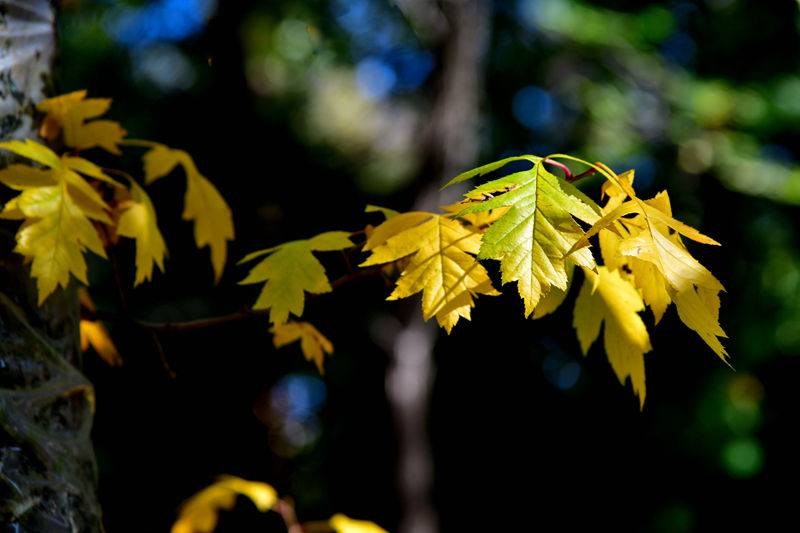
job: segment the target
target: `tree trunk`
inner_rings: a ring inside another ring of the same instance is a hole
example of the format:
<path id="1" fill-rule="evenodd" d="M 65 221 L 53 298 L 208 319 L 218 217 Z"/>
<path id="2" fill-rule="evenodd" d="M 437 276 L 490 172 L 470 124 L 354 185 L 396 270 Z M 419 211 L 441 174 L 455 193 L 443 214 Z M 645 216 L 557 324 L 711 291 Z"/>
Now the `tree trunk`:
<path id="1" fill-rule="evenodd" d="M 398 4 L 423 42 L 433 49 L 437 65 L 434 91 L 423 141 L 424 175 L 429 181 L 415 203 L 414 210 L 437 211 L 440 205 L 439 190 L 450 178 L 476 165 L 479 154 L 480 101 L 483 91 L 484 61 L 489 39 L 491 11 L 489 0 L 398 0 Z M 418 309 L 419 303 L 415 301 L 406 303 L 406 313 L 390 354 L 391 363 L 386 380 L 388 397 L 393 411 L 398 439 L 398 479 L 402 514 L 397 533 L 437 533 L 438 519 L 431 498 L 433 475 L 433 463 L 427 431 L 428 414 L 435 371 L 433 353 L 437 330 L 435 323 L 425 323 Z"/>
<path id="2" fill-rule="evenodd" d="M 80 356 L 78 341 L 78 305 L 74 288 L 51 295 L 42 307 L 38 306 L 35 286 L 21 256 L 13 253 L 15 225 L 2 224 L 0 232 L 0 522 L 4 531 L 57 533 L 102 531 L 99 506 L 96 496 L 96 466 L 89 437 L 94 403 L 92 384 L 74 367 Z M 55 47 L 54 8 L 48 0 L 0 0 L 0 140 L 37 138 L 35 106 L 49 91 Z M 10 152 L 4 151 L 0 156 L 0 164 L 4 167 L 11 161 Z"/>

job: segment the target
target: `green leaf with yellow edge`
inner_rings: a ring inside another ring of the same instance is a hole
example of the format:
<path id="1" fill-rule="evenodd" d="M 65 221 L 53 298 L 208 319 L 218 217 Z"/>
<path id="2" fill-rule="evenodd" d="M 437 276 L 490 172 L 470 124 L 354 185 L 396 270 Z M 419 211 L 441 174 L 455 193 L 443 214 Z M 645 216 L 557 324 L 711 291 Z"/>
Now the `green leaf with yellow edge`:
<path id="1" fill-rule="evenodd" d="M 184 502 L 179 509 L 179 515 L 171 529 L 171 533 L 210 533 L 217 527 L 219 510 L 230 510 L 235 506 L 237 496 L 242 495 L 250 499 L 261 512 L 269 511 L 278 500 L 277 491 L 271 486 L 262 482 L 250 481 L 232 476 L 222 476 L 218 481 L 195 494 Z"/>
<path id="2" fill-rule="evenodd" d="M 300 318 L 304 309 L 305 293 L 322 294 L 332 290 L 323 266 L 313 255 L 313 251 L 333 251 L 349 248 L 353 245 L 348 232 L 338 231 L 331 231 L 316 236 L 311 239 L 292 241 L 267 249 L 251 253 L 238 262 L 240 264 L 268 254 L 266 258 L 257 264 L 240 284 L 265 283 L 252 309 L 270 309 L 270 320 L 275 326 L 287 322 L 290 312 Z"/>
<path id="3" fill-rule="evenodd" d="M 364 250 L 373 252 L 361 266 L 368 266 L 392 262 L 413 254 L 402 272 L 394 290 L 387 299 L 391 300 L 408 297 L 421 291 L 423 316 L 426 321 L 435 315 L 440 326 L 450 332 L 460 318 L 470 319 L 475 297 L 479 294 L 495 295 L 499 294 L 493 287 L 486 271 L 477 261 L 473 255 L 479 252 L 481 234 L 450 217 L 419 212 L 411 212 L 395 216 L 377 227 L 365 244 Z"/>
<path id="4" fill-rule="evenodd" d="M 507 212 L 490 226 L 483 237 L 478 259 L 500 259 L 503 284 L 516 281 L 519 293 L 524 302 L 526 318 L 531 314 L 542 296 L 552 287 L 566 290 L 568 278 L 565 265 L 566 252 L 585 234 L 574 218 L 591 224 L 598 220 L 600 209 L 573 185 L 543 169 L 540 161 L 532 169 L 507 176 L 478 187 L 466 195 L 472 201 L 492 195 L 491 199 L 470 205 L 458 216 L 502 208 L 508 208 Z M 588 250 L 579 250 L 568 258 L 577 265 L 592 269 L 596 267 L 594 259 Z"/>
<path id="5" fill-rule="evenodd" d="M 325 354 L 330 355 L 333 353 L 333 344 L 311 324 L 307 322 L 297 322 L 291 320 L 283 324 L 273 327 L 269 330 L 273 335 L 273 343 L 276 348 L 279 348 L 293 342 L 300 340 L 301 344 L 301 350 L 307 360 L 315 363 L 321 375 L 324 371 L 323 366 Z"/>
<path id="6" fill-rule="evenodd" d="M 388 533 L 387 531 L 371 521 L 357 520 L 350 518 L 343 514 L 337 512 L 329 521 L 330 527 L 337 533 Z"/>
<path id="7" fill-rule="evenodd" d="M 599 266 L 596 273 L 584 268 L 586 277 L 575 303 L 573 321 L 583 354 L 587 354 L 590 347 L 599 336 L 601 325 L 605 322 L 604 335 L 604 345 L 608 360 L 621 383 L 624 384 L 626 378 L 630 377 L 634 393 L 639 397 L 641 409 L 645 399 L 645 376 L 643 355 L 652 349 L 647 330 L 638 312 L 644 310 L 644 304 L 636 288 L 629 282 L 621 278 L 617 270 L 609 271 L 605 266 Z"/>
<path id="8" fill-rule="evenodd" d="M 109 109 L 112 100 L 96 98 L 85 99 L 87 91 L 81 90 L 45 100 L 37 104 L 37 110 L 47 113 L 40 130 L 42 137 L 48 140 L 53 140 L 58 137 L 59 133 L 63 133 L 64 144 L 72 148 L 85 149 L 98 146 L 116 155 L 121 153 L 117 146 L 126 135 L 126 131 L 116 122 L 105 120 L 86 121 L 102 115 Z"/>
<path id="9" fill-rule="evenodd" d="M 567 288 L 562 290 L 556 287 L 551 287 L 540 299 L 531 316 L 532 319 L 536 319 L 541 318 L 557 310 L 566 298 L 568 292 L 572 282 L 574 273 L 574 264 L 567 260 L 566 268 L 568 279 Z"/>
<path id="10" fill-rule="evenodd" d="M 523 156 L 514 156 L 486 164 L 460 174 L 448 182 L 443 188 L 477 177 L 481 177 L 501 168 L 514 161 L 528 161 L 535 164 L 539 162 L 542 158 L 535 156 L 525 155 Z"/>
<path id="11" fill-rule="evenodd" d="M 136 271 L 134 286 L 151 279 L 154 263 L 163 273 L 164 269 L 163 261 L 167 253 L 166 245 L 157 224 L 156 212 L 150 199 L 145 190 L 134 181 L 130 180 L 131 187 L 129 193 L 124 194 L 129 197 L 119 199 L 119 207 L 122 211 L 119 217 L 116 232 L 122 236 L 135 239 L 136 247 L 135 261 Z"/>
<path id="12" fill-rule="evenodd" d="M 186 174 L 187 182 L 184 209 L 182 216 L 184 220 L 193 220 L 195 240 L 198 248 L 210 246 L 211 260 L 215 275 L 215 282 L 219 281 L 226 262 L 227 248 L 227 240 L 234 240 L 234 230 L 231 210 L 214 185 L 199 172 L 191 156 L 183 150 L 172 149 L 164 145 L 153 144 L 153 146 L 143 157 L 145 172 L 145 183 L 148 184 L 167 175 L 178 165 L 182 166 Z"/>

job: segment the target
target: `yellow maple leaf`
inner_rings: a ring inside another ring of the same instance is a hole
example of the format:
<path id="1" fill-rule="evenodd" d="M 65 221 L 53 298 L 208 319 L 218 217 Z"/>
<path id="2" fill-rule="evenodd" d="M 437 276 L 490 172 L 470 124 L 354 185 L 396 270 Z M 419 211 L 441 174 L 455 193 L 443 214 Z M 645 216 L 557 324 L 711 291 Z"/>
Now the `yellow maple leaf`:
<path id="1" fill-rule="evenodd" d="M 301 343 L 301 349 L 307 361 L 314 361 L 320 373 L 324 372 L 323 366 L 325 354 L 330 355 L 333 353 L 333 344 L 311 324 L 307 322 L 288 321 L 286 323 L 273 327 L 269 330 L 273 335 L 273 343 L 276 348 L 279 348 L 300 339 Z"/>
<path id="2" fill-rule="evenodd" d="M 333 231 L 320 234 L 310 239 L 293 241 L 271 248 L 254 252 L 240 260 L 239 264 L 267 255 L 264 259 L 251 269 L 247 277 L 238 283 L 243 284 L 265 283 L 252 309 L 270 309 L 270 320 L 275 326 L 287 322 L 290 312 L 300 318 L 304 309 L 305 293 L 319 294 L 326 293 L 332 290 L 323 266 L 313 255 L 312 251 L 332 251 L 345 249 L 353 246 L 348 233 L 341 231 Z"/>
<path id="3" fill-rule="evenodd" d="M 211 260 L 215 276 L 215 282 L 219 281 L 225 265 L 227 252 L 227 241 L 234 239 L 234 228 L 231 210 L 214 185 L 200 173 L 190 155 L 182 150 L 172 149 L 162 144 L 148 143 L 152 147 L 143 157 L 145 173 L 145 183 L 149 184 L 167 175 L 178 165 L 182 166 L 186 174 L 187 186 L 182 219 L 194 221 L 194 236 L 198 249 L 209 245 L 211 253 Z"/>
<path id="4" fill-rule="evenodd" d="M 211 533 L 217 525 L 219 510 L 231 510 L 235 504 L 237 496 L 242 495 L 249 498 L 261 512 L 266 512 L 274 506 L 278 499 L 276 490 L 271 486 L 265 483 L 245 480 L 234 476 L 222 476 L 218 481 L 196 493 L 182 504 L 179 510 L 179 515 L 171 529 L 171 533 Z"/>
<path id="5" fill-rule="evenodd" d="M 716 241 L 702 234 L 693 228 L 671 217 L 671 209 L 667 192 L 662 192 L 652 199 L 644 201 L 637 198 L 621 204 L 607 212 L 572 248 L 577 249 L 587 244 L 590 237 L 600 232 L 601 249 L 607 262 L 611 256 L 611 268 L 619 268 L 624 264 L 633 276 L 634 282 L 641 291 L 658 322 L 671 301 L 676 301 L 679 316 L 686 326 L 698 334 L 727 365 L 727 354 L 718 337 L 727 337 L 718 322 L 718 293 L 725 288 L 708 270 L 691 256 L 681 240 L 681 235 L 705 244 L 720 245 Z M 701 301 L 707 302 L 692 309 L 688 309 L 689 301 L 695 304 Z M 610 235 L 608 230 L 613 224 L 618 235 Z M 697 299 L 695 293 L 706 295 L 704 300 Z M 677 304 L 676 298 L 680 298 L 682 304 Z M 623 218 L 631 214 L 636 215 L 631 218 Z"/>
<path id="6" fill-rule="evenodd" d="M 706 344 L 729 366 L 728 355 L 718 338 L 727 338 L 726 334 L 719 324 L 719 310 L 720 304 L 718 291 L 702 287 L 696 287 L 679 292 L 669 287 L 668 289 L 670 297 L 675 304 L 680 319 L 688 327 L 697 333 Z"/>
<path id="7" fill-rule="evenodd" d="M 157 224 L 156 214 L 152 203 L 145 190 L 134 181 L 130 180 L 131 188 L 128 194 L 129 198 L 121 201 L 118 205 L 122 211 L 119 217 L 116 231 L 119 235 L 135 239 L 136 245 L 136 253 L 135 257 L 136 271 L 134 286 L 151 279 L 154 263 L 163 273 L 164 269 L 163 262 L 167 252 L 166 246 Z"/>
<path id="8" fill-rule="evenodd" d="M 94 120 L 90 122 L 85 121 L 102 115 L 110 108 L 111 99 L 90 98 L 86 100 L 87 90 L 81 90 L 44 100 L 37 105 L 37 110 L 47 113 L 43 121 L 40 133 L 46 140 L 53 140 L 58 137 L 59 133 L 63 133 L 64 144 L 72 148 L 83 149 L 99 146 L 112 153 L 117 155 L 121 153 L 117 146 L 127 133 L 118 123 L 107 120 Z"/>
<path id="9" fill-rule="evenodd" d="M 435 315 L 439 324 L 449 333 L 461 317 L 469 320 L 475 297 L 479 294 L 498 295 L 491 282 L 485 269 L 473 256 L 479 252 L 482 234 L 449 217 L 421 212 L 411 212 L 398 215 L 388 220 L 376 228 L 364 246 L 364 251 L 372 251 L 371 255 L 361 266 L 374 265 L 396 261 L 407 256 L 411 256 L 402 272 L 394 290 L 387 299 L 391 300 L 408 297 L 421 291 L 423 316 L 426 321 Z"/>
<path id="10" fill-rule="evenodd" d="M 91 346 L 104 361 L 111 366 L 117 366 L 122 365 L 123 361 L 116 347 L 102 322 L 83 319 L 81 318 L 79 327 L 80 335 L 81 349 L 85 352 Z"/>
<path id="11" fill-rule="evenodd" d="M 4 148 L 44 164 L 51 168 L 32 172 L 22 170 L 21 165 L 14 165 L 0 171 L 0 181 L 17 190 L 22 191 L 4 211 L 7 217 L 25 218 L 17 234 L 15 251 L 32 260 L 31 275 L 36 278 L 40 304 L 58 286 L 66 287 L 72 274 L 83 283 L 87 283 L 85 261 L 82 253 L 87 249 L 102 257 L 106 257 L 102 241 L 91 223 L 90 218 L 109 223 L 108 206 L 96 190 L 92 187 L 70 167 L 74 166 L 87 167 L 84 163 L 76 163 L 77 158 L 60 158 L 50 149 L 27 138 L 25 142 L 11 141 L 0 144 L 0 148 Z"/>
<path id="12" fill-rule="evenodd" d="M 601 326 L 605 321 L 604 336 L 604 346 L 609 361 L 620 382 L 624 384 L 626 378 L 630 377 L 634 393 L 639 397 L 641 409 L 645 399 L 645 379 L 643 355 L 651 350 L 651 346 L 647 329 L 637 312 L 644 310 L 644 304 L 636 288 L 629 282 L 621 278 L 617 270 L 609 270 L 603 266 L 599 266 L 596 273 L 584 268 L 585 279 L 575 303 L 573 323 L 584 355 L 588 353 L 589 348 L 599 336 Z"/>
<path id="13" fill-rule="evenodd" d="M 350 518 L 343 514 L 337 512 L 329 521 L 330 527 L 337 533 L 388 533 L 387 531 L 371 521 L 357 520 Z"/>

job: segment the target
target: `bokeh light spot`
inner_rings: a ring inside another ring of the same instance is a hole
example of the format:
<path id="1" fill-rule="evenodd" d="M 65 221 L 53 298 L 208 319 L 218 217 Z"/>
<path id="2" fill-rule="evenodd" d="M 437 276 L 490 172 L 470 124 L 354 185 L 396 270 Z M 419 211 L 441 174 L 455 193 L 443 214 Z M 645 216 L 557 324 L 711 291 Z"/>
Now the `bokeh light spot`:
<path id="1" fill-rule="evenodd" d="M 397 75 L 390 65 L 376 58 L 369 57 L 359 62 L 355 69 L 355 76 L 358 87 L 362 94 L 368 98 L 374 100 L 379 100 L 384 98 L 390 94 L 397 81 Z"/>
<path id="2" fill-rule="evenodd" d="M 533 86 L 529 86 L 523 88 L 517 92 L 512 101 L 512 111 L 514 116 L 517 121 L 531 129 L 538 129 L 550 125 L 553 121 L 555 117 L 554 103 L 552 97 L 545 91 L 540 88 Z"/>
<path id="3" fill-rule="evenodd" d="M 728 474 L 734 477 L 745 478 L 751 477 L 759 473 L 763 467 L 764 457 L 763 448 L 759 441 L 751 437 L 743 437 L 729 440 L 722 449 L 722 458 L 723 464 Z"/>

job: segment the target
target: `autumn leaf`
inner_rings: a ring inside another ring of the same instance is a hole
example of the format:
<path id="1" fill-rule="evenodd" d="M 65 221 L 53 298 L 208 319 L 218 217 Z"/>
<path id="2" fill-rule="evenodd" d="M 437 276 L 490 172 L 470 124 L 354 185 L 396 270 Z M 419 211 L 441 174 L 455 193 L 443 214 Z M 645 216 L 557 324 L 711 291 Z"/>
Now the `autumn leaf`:
<path id="1" fill-rule="evenodd" d="M 0 181 L 12 188 L 21 191 L 20 195 L 14 198 L 10 210 L 7 205 L 4 211 L 6 217 L 25 218 L 17 234 L 15 251 L 31 259 L 31 276 L 36 278 L 40 305 L 59 285 L 66 288 L 71 274 L 85 284 L 87 267 L 83 255 L 86 248 L 102 257 L 106 257 L 102 241 L 89 218 L 111 224 L 108 206 L 96 190 L 70 167 L 91 168 L 91 164 L 77 163 L 78 158 L 60 158 L 47 147 L 28 139 L 24 142 L 14 141 L 0 143 L 0 147 L 42 163 L 51 168 L 32 172 L 22 169 L 23 165 L 13 165 L 0 171 Z"/>
<path id="2" fill-rule="evenodd" d="M 273 327 L 269 330 L 273 335 L 273 343 L 276 348 L 279 348 L 300 339 L 301 343 L 301 349 L 307 361 L 314 361 L 321 375 L 324 371 L 323 366 L 325 354 L 329 355 L 333 353 L 333 344 L 311 324 L 307 322 L 288 321 L 288 322 Z"/>
<path id="3" fill-rule="evenodd" d="M 605 322 L 604 335 L 604 346 L 609 361 L 620 382 L 624 384 L 626 378 L 630 377 L 634 393 L 639 397 L 641 409 L 645 399 L 645 379 L 643 355 L 651 350 L 651 346 L 647 330 L 638 312 L 644 310 L 644 304 L 636 288 L 629 282 L 622 279 L 618 271 L 599 266 L 596 273 L 584 268 L 585 279 L 575 303 L 573 325 L 576 329 L 582 352 L 586 355 L 590 347 L 599 336 L 601 325 Z"/>
<path id="4" fill-rule="evenodd" d="M 287 322 L 290 312 L 299 318 L 303 314 L 305 293 L 322 294 L 332 290 L 323 266 L 313 255 L 313 251 L 332 251 L 345 249 L 354 245 L 349 238 L 349 233 L 341 231 L 333 231 L 320 234 L 310 239 L 293 241 L 271 248 L 251 253 L 239 261 L 239 265 L 264 255 L 269 255 L 254 267 L 240 284 L 265 283 L 252 309 L 270 309 L 270 321 L 276 326 Z"/>
<path id="5" fill-rule="evenodd" d="M 368 266 L 396 261 L 411 255 L 396 284 L 396 288 L 387 299 L 391 300 L 408 297 L 421 291 L 423 316 L 426 321 L 435 315 L 439 324 L 449 333 L 460 318 L 470 319 L 471 309 L 478 294 L 495 295 L 500 294 L 493 288 L 485 268 L 472 256 L 479 251 L 481 234 L 448 216 L 419 212 L 411 212 L 401 214 L 389 219 L 375 229 L 365 244 L 364 250 L 373 252 L 360 266 Z"/>
<path id="6" fill-rule="evenodd" d="M 215 275 L 215 282 L 219 281 L 226 262 L 227 248 L 227 241 L 234 239 L 234 230 L 231 210 L 214 185 L 199 172 L 191 156 L 183 150 L 172 149 L 164 145 L 153 143 L 147 143 L 152 147 L 143 157 L 145 173 L 145 183 L 149 184 L 167 175 L 178 165 L 182 166 L 186 174 L 187 184 L 183 214 L 183 220 L 194 220 L 194 235 L 198 249 L 209 245 L 211 253 L 211 260 Z"/>
<path id="7" fill-rule="evenodd" d="M 726 334 L 719 324 L 719 292 L 705 287 L 698 287 L 678 292 L 668 287 L 670 297 L 675 304 L 680 319 L 688 327 L 697 333 L 706 344 L 729 366 L 728 355 L 718 338 L 727 338 Z"/>
<path id="8" fill-rule="evenodd" d="M 367 213 L 378 212 L 382 214 L 386 220 L 399 214 L 399 212 L 393 209 L 383 207 L 369 204 L 366 206 L 364 211 Z"/>
<path id="9" fill-rule="evenodd" d="M 102 322 L 89 320 L 81 318 L 79 326 L 81 350 L 85 352 L 91 346 L 100 357 L 110 366 L 118 366 L 124 363 L 115 345 L 111 339 L 109 334 Z"/>
<path id="10" fill-rule="evenodd" d="M 388 533 L 387 531 L 371 521 L 356 520 L 348 517 L 340 513 L 336 513 L 329 521 L 330 527 L 337 533 Z"/>
<path id="11" fill-rule="evenodd" d="M 664 191 L 652 199 L 644 201 L 637 199 L 620 204 L 602 217 L 573 248 L 578 248 L 593 235 L 599 233 L 604 257 L 614 255 L 615 267 L 625 263 L 632 274 L 634 282 L 641 292 L 658 322 L 671 301 L 675 301 L 679 316 L 685 325 L 696 332 L 727 365 L 727 353 L 718 338 L 727 336 L 718 324 L 719 292 L 725 289 L 711 273 L 691 256 L 681 240 L 681 235 L 702 243 L 715 245 L 719 243 L 671 217 L 671 209 L 668 194 Z M 610 236 L 606 230 L 614 223 L 620 236 Z M 698 294 L 703 294 L 705 303 L 700 306 Z M 631 214 L 636 215 L 630 219 L 624 217 Z M 612 246 L 616 252 L 608 251 Z"/>
<path id="12" fill-rule="evenodd" d="M 563 290 L 553 286 L 541 297 L 531 316 L 532 319 L 536 319 L 541 318 L 557 310 L 566 298 L 570 286 L 572 282 L 574 271 L 574 264 L 568 260 L 566 267 L 568 279 L 567 288 Z"/>
<path id="13" fill-rule="evenodd" d="M 116 229 L 116 234 L 135 239 L 136 245 L 136 253 L 135 257 L 136 271 L 134 286 L 151 279 L 154 263 L 163 273 L 164 269 L 163 261 L 167 253 L 166 246 L 157 224 L 155 209 L 145 190 L 134 181 L 130 180 L 130 192 L 126 191 L 119 204 L 121 211 Z"/>
<path id="14" fill-rule="evenodd" d="M 238 495 L 243 495 L 250 499 L 261 512 L 266 512 L 274 506 L 278 499 L 276 490 L 271 486 L 262 482 L 250 481 L 231 476 L 223 476 L 215 483 L 203 489 L 188 499 L 180 506 L 178 518 L 171 528 L 171 533 L 211 533 L 215 528 L 218 522 L 218 515 L 220 510 L 229 510 L 233 508 Z"/>
<path id="15" fill-rule="evenodd" d="M 533 168 L 506 176 L 479 186 L 466 195 L 472 202 L 459 216 L 507 207 L 507 212 L 491 225 L 483 236 L 478 259 L 500 259 L 503 284 L 516 281 L 519 293 L 525 303 L 525 317 L 532 313 L 542 296 L 552 287 L 565 291 L 568 279 L 565 262 L 569 250 L 585 234 L 574 218 L 591 224 L 599 219 L 599 208 L 573 185 L 543 169 L 539 158 L 529 158 L 535 163 Z M 589 250 L 579 250 L 568 257 L 576 264 L 591 269 L 595 269 L 595 262 Z M 471 177 L 471 172 L 454 179 L 451 184 Z M 500 168 L 493 164 L 479 168 L 491 169 Z"/>
<path id="16" fill-rule="evenodd" d="M 46 113 L 40 132 L 43 138 L 51 141 L 57 138 L 59 133 L 63 133 L 64 144 L 69 147 L 79 149 L 85 149 L 98 146 L 116 155 L 121 154 L 117 146 L 127 133 L 118 123 L 107 120 L 100 120 L 86 121 L 102 115 L 109 109 L 112 100 L 95 98 L 85 99 L 87 91 L 81 90 L 42 101 L 36 106 L 38 110 Z"/>

